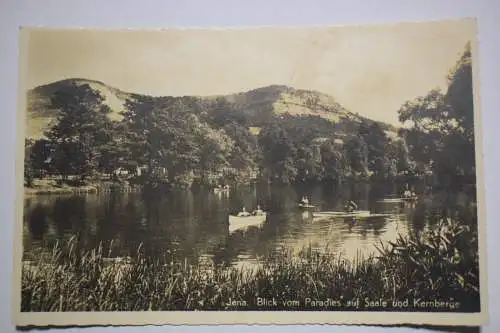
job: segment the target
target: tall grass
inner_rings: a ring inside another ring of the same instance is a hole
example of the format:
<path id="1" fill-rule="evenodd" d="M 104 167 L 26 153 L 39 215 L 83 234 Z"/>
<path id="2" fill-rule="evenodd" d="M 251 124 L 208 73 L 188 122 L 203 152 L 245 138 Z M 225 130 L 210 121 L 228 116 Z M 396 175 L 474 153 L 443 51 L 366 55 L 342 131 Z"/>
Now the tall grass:
<path id="1" fill-rule="evenodd" d="M 334 310 L 303 303 L 306 298 L 324 300 L 328 298 L 344 301 L 336 310 L 354 310 L 345 306 L 345 301 L 360 298 L 362 308 L 365 298 L 373 300 L 411 299 L 421 298 L 427 300 L 452 298 L 461 302 L 460 311 L 479 311 L 479 305 L 477 245 L 474 248 L 474 232 L 456 223 L 443 221 L 438 228 L 418 236 L 400 237 L 396 242 L 380 247 L 380 256 L 350 262 L 332 254 L 315 252 L 309 248 L 302 250 L 297 256 L 285 250 L 269 259 L 254 270 L 239 269 L 203 263 L 193 265 L 175 262 L 167 256 L 155 259 L 145 256 L 141 246 L 133 257 L 121 261 L 109 259 L 110 253 L 101 246 L 89 251 L 79 251 L 74 240 L 56 244 L 50 254 L 38 256 L 33 264 L 23 266 L 22 283 L 22 311 L 133 311 L 156 310 L 268 310 L 291 309 L 282 303 L 288 300 L 301 300 L 301 310 Z M 276 300 L 277 306 L 268 308 L 257 305 L 257 297 Z M 227 304 L 229 300 L 245 301 L 247 305 L 232 306 Z"/>

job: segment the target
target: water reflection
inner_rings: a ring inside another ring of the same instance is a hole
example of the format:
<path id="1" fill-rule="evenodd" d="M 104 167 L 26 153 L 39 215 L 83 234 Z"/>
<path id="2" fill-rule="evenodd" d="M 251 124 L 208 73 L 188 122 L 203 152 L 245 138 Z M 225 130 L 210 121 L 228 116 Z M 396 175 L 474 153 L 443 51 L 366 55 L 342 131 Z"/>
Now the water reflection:
<path id="1" fill-rule="evenodd" d="M 35 207 L 31 210 L 31 214 L 29 215 L 28 224 L 28 228 L 32 238 L 39 241 L 43 239 L 43 237 L 47 230 L 48 218 L 48 211 L 46 207 L 39 203 L 35 205 Z"/>
<path id="2" fill-rule="evenodd" d="M 394 240 L 398 233 L 420 232 L 439 215 L 438 207 L 434 207 L 435 198 L 415 204 L 398 201 L 383 202 L 382 198 L 395 197 L 398 189 L 394 184 L 372 183 L 356 183 L 343 186 L 313 187 L 303 186 L 298 188 L 265 185 L 232 189 L 229 193 L 215 193 L 209 189 L 199 189 L 195 191 L 176 191 L 169 193 L 154 191 L 139 193 L 112 193 L 77 196 L 48 196 L 30 197 L 25 200 L 25 252 L 39 246 L 47 248 L 57 239 L 65 239 L 78 234 L 81 247 L 94 247 L 101 241 L 108 242 L 113 240 L 114 248 L 111 255 L 120 256 L 134 255 L 140 243 L 148 256 L 160 256 L 168 254 L 179 260 L 187 259 L 193 261 L 210 258 L 219 264 L 238 264 L 256 262 L 284 247 L 296 251 L 309 246 L 321 250 L 328 248 L 352 259 L 360 254 L 366 256 L 376 252 L 374 244 Z M 367 218 L 339 217 L 321 221 L 313 220 L 311 212 L 298 210 L 297 203 L 302 196 L 307 196 L 319 210 L 342 210 L 344 200 L 355 200 L 361 209 L 386 215 Z M 258 205 L 268 213 L 268 219 L 261 228 L 253 228 L 229 234 L 228 215 L 236 213 L 244 207 L 251 211 Z M 463 207 L 460 213 L 464 217 L 472 219 L 470 207 L 474 205 L 467 197 L 443 198 Z"/>

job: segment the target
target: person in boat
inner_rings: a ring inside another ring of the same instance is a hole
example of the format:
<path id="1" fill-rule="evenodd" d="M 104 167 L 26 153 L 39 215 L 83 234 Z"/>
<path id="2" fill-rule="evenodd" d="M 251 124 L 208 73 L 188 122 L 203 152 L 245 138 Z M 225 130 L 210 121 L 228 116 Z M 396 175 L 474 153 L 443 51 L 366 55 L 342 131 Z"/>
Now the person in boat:
<path id="1" fill-rule="evenodd" d="M 352 200 L 348 200 L 346 203 L 344 208 L 346 212 L 352 212 L 358 209 L 358 205 L 353 201 Z"/>
<path id="2" fill-rule="evenodd" d="M 264 213 L 260 206 L 261 205 L 257 205 L 257 209 L 255 210 L 254 210 L 253 214 L 254 216 L 263 215 Z"/>
<path id="3" fill-rule="evenodd" d="M 416 200 L 418 198 L 416 192 L 413 190 L 411 193 L 411 198 Z"/>
<path id="4" fill-rule="evenodd" d="M 246 211 L 245 207 L 243 207 L 241 212 L 240 212 L 236 215 L 239 217 L 246 217 L 251 215 L 250 213 Z"/>
<path id="5" fill-rule="evenodd" d="M 229 189 L 229 185 L 224 185 L 224 189 L 227 189 L 225 190 Z"/>
<path id="6" fill-rule="evenodd" d="M 301 204 L 305 205 L 309 205 L 309 199 L 308 201 L 307 197 L 303 196 L 301 200 Z"/>
<path id="7" fill-rule="evenodd" d="M 405 187 L 405 189 L 403 193 L 403 198 L 411 198 L 412 194 L 412 193 L 409 188 L 408 184 L 406 184 Z"/>

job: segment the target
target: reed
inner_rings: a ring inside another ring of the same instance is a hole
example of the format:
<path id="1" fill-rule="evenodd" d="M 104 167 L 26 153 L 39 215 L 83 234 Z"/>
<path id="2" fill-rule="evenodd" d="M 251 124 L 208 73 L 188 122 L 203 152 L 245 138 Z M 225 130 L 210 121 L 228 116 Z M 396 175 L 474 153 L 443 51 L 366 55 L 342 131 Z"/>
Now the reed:
<path id="1" fill-rule="evenodd" d="M 240 269 L 208 263 L 190 264 L 186 262 L 175 262 L 167 256 L 153 259 L 145 255 L 141 246 L 132 257 L 119 260 L 109 258 L 111 250 L 105 251 L 103 244 L 92 250 L 85 251 L 78 249 L 75 239 L 57 243 L 50 254 L 39 254 L 32 263 L 24 263 L 22 275 L 22 311 L 130 311 L 161 310 L 269 310 L 291 309 L 285 301 L 296 300 L 301 301 L 300 310 L 323 310 L 312 304 L 306 304 L 305 299 L 327 300 L 343 300 L 342 305 L 334 308 L 338 310 L 357 310 L 345 305 L 347 300 L 361 299 L 361 311 L 365 300 L 400 300 L 409 299 L 410 304 L 416 299 L 454 299 L 462 304 L 456 311 L 479 311 L 479 283 L 476 233 L 456 222 L 442 221 L 438 227 L 419 235 L 401 236 L 394 242 L 379 247 L 380 255 L 356 260 L 352 262 L 332 253 L 319 253 L 305 247 L 297 256 L 284 249 L 252 270 Z M 275 299 L 277 306 L 264 308 L 258 304 L 258 298 Z M 392 310 L 371 308 L 370 310 Z"/>

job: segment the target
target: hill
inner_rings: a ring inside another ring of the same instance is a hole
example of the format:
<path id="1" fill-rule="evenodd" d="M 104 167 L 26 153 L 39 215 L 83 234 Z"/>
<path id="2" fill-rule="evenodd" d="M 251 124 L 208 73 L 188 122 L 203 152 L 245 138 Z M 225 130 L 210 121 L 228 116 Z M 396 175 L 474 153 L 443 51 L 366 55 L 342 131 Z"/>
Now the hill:
<path id="1" fill-rule="evenodd" d="M 38 138 L 43 137 L 44 130 L 47 130 L 56 118 L 59 111 L 51 107 L 51 98 L 56 92 L 61 90 L 74 84 L 78 86 L 80 85 L 87 84 L 93 89 L 99 92 L 105 98 L 105 102 L 111 109 L 110 118 L 114 120 L 121 120 L 121 112 L 125 111 L 124 104 L 127 98 L 134 98 L 135 94 L 127 93 L 98 81 L 76 78 L 78 79 L 69 79 L 55 82 L 50 84 L 39 86 L 27 92 L 27 138 Z"/>
<path id="2" fill-rule="evenodd" d="M 263 125 L 276 115 L 289 114 L 294 116 L 303 115 L 314 115 L 324 118 L 341 125 L 352 123 L 369 122 L 373 121 L 348 111 L 331 96 L 315 91 L 295 89 L 291 87 L 279 85 L 272 85 L 245 92 L 227 95 L 196 97 L 203 101 L 211 101 L 217 98 L 223 98 L 232 103 L 236 104 L 253 126 L 258 127 Z M 39 86 L 27 92 L 27 137 L 35 139 L 43 137 L 43 133 L 49 128 L 58 115 L 58 110 L 51 108 L 51 97 L 58 91 L 69 86 L 87 84 L 93 89 L 99 92 L 105 99 L 104 103 L 108 105 L 112 111 L 109 116 L 113 120 L 121 119 L 121 114 L 125 109 L 124 105 L 127 99 L 136 99 L 142 95 L 132 93 L 128 93 L 99 81 L 79 78 L 58 81 L 50 84 Z M 387 132 L 395 133 L 396 129 L 389 125 L 380 123 Z M 349 131 L 344 126 L 338 130 Z"/>

